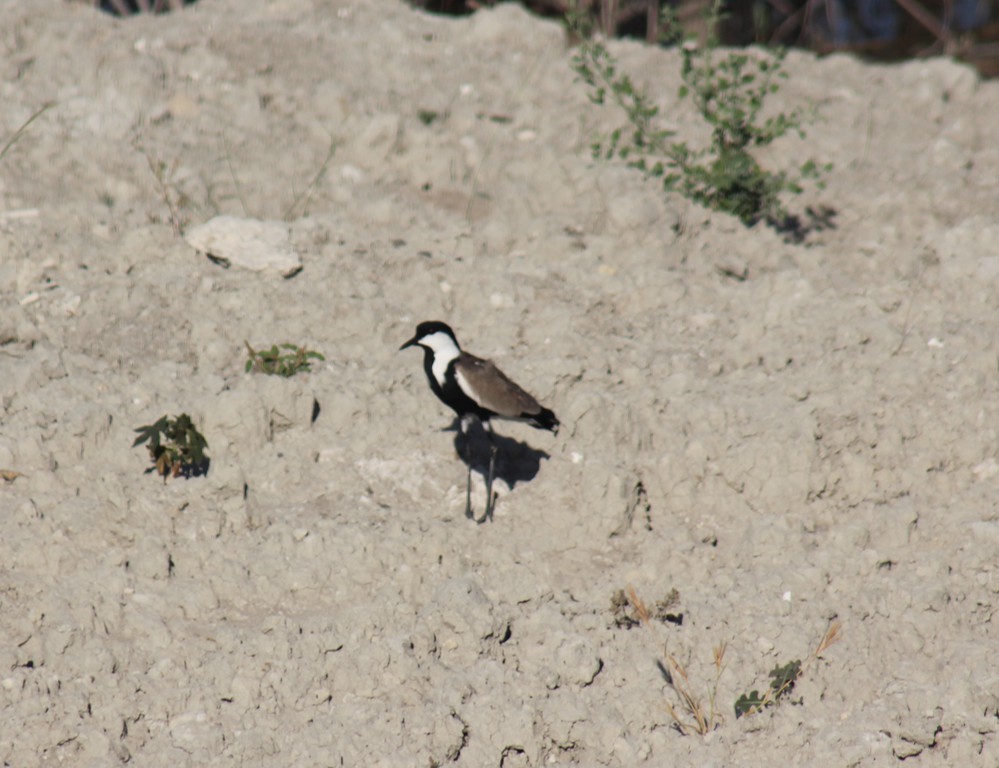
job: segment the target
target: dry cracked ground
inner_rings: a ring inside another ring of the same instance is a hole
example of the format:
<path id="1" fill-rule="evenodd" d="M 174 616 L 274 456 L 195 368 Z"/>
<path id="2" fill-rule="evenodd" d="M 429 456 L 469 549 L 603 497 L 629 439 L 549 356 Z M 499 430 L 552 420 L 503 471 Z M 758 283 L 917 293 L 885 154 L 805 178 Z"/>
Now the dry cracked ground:
<path id="1" fill-rule="evenodd" d="M 627 167 L 591 159 L 589 144 L 622 118 L 588 102 L 561 28 L 509 5 L 459 20 L 429 16 L 393 0 L 203 0 L 175 14 L 115 19 L 76 2 L 6 0 L 0 9 L 0 147 L 41 109 L 0 162 L 0 465 L 10 479 L 0 484 L 0 753 L 5 765 L 704 766 L 994 766 L 999 764 L 999 637 L 992 619 L 999 604 L 997 333 L 999 326 L 999 86 L 948 60 L 885 66 L 793 53 L 774 110 L 814 105 L 819 117 L 804 139 L 784 138 L 760 158 L 778 170 L 810 158 L 834 164 L 826 187 L 788 201 L 794 210 L 836 211 L 798 243 L 668 195 Z M 396 351 L 424 319 L 446 319 L 471 351 L 491 358 L 560 415 L 559 436 L 504 424 L 496 520 L 479 526 L 463 518 L 465 476 L 448 413 L 429 393 L 418 353 Z M 185 233 L 218 215 L 279 222 L 303 268 L 293 277 L 219 265 L 187 244 Z M 207 476 L 160 480 L 134 440 L 136 427 L 188 412 L 210 444 Z M 662 106 L 665 124 L 693 143 L 707 134 L 689 104 L 677 100 L 678 55 L 614 41 L 609 49 Z M 288 380 L 244 372 L 245 344 L 302 343 L 326 359 Z M 800 659 L 803 673 L 777 706 L 736 719 L 735 700 L 770 684 L 769 671 Z M 716 727 L 697 735 L 674 686 L 685 685 Z M 636 605 L 611 601 L 630 586 L 655 615 L 635 627 Z M 829 626 L 839 626 L 839 642 L 813 655 Z M 726 645 L 720 673 L 711 653 Z"/>

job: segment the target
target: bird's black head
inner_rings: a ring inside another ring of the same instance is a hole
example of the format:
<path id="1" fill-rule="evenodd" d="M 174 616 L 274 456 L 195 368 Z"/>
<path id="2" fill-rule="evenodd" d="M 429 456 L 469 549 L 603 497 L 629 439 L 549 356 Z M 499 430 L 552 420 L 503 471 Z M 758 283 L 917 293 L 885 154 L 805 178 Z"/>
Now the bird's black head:
<path id="1" fill-rule="evenodd" d="M 422 340 L 439 333 L 447 335 L 454 343 L 457 347 L 457 342 L 454 334 L 451 328 L 443 322 L 439 321 L 425 321 L 418 324 L 415 335 L 401 346 L 400 350 L 416 345 L 420 344 Z"/>

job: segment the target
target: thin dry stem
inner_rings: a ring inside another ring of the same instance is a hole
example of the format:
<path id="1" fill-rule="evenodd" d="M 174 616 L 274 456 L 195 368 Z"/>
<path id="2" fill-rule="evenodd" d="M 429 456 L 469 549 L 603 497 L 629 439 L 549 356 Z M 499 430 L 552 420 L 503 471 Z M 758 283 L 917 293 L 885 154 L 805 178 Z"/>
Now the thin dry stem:
<path id="1" fill-rule="evenodd" d="M 691 731 L 702 734 L 706 733 L 705 722 L 699 703 L 689 691 L 689 680 L 684 669 L 674 655 L 666 653 L 665 659 L 669 674 L 669 685 L 678 696 L 685 713 L 694 719 L 693 723 L 683 720 L 673 706 L 667 700 L 666 705 L 668 711 L 679 729 L 684 733 Z"/>
<path id="2" fill-rule="evenodd" d="M 642 624 L 649 625 L 651 621 L 651 615 L 645 603 L 638 596 L 633 586 L 628 585 L 628 594 L 629 600 L 634 608 Z"/>
<path id="3" fill-rule="evenodd" d="M 813 654 L 816 659 L 821 657 L 822 653 L 841 639 L 840 633 L 842 628 L 842 623 L 837 620 L 833 620 L 829 625 L 826 631 L 817 646 Z"/>
<path id="4" fill-rule="evenodd" d="M 241 206 L 244 216 L 248 215 L 248 211 L 241 184 L 233 166 L 229 143 L 224 130 L 222 136 L 223 147 L 227 166 L 236 194 Z"/>
<path id="5" fill-rule="evenodd" d="M 727 642 L 723 641 L 713 649 L 713 661 L 719 673 L 721 672 L 724 667 L 724 657 L 727 650 Z"/>
<path id="6" fill-rule="evenodd" d="M 45 103 L 28 118 L 15 132 L 0 150 L 0 161 L 24 134 L 31 124 L 49 109 L 55 105 L 55 102 L 51 101 Z"/>
<path id="7" fill-rule="evenodd" d="M 327 170 L 337 150 L 337 140 L 331 135 L 327 153 L 319 168 L 303 193 L 296 195 L 284 213 L 284 221 L 290 221 L 296 217 L 296 209 L 300 209 L 297 216 L 306 216 L 314 192 Z"/>
<path id="8" fill-rule="evenodd" d="M 178 205 L 174 200 L 171 191 L 172 183 L 170 179 L 176 171 L 178 161 L 175 161 L 168 175 L 165 173 L 166 165 L 161 161 L 155 161 L 150 155 L 146 155 L 147 162 L 159 186 L 162 197 L 169 211 L 171 224 L 175 235 L 179 237 L 182 233 L 183 228 Z"/>

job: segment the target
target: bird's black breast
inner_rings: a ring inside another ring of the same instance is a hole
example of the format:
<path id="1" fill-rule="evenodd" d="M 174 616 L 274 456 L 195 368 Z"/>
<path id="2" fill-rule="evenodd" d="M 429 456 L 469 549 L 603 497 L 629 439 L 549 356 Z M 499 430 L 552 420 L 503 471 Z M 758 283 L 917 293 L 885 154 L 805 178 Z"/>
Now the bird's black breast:
<path id="1" fill-rule="evenodd" d="M 446 369 L 443 382 L 438 382 L 433 373 L 434 356 L 431 350 L 425 350 L 424 363 L 425 372 L 431 389 L 437 397 L 460 417 L 471 414 L 486 422 L 496 413 L 483 408 L 465 394 L 458 384 L 455 375 L 455 367 L 457 359 L 451 362 Z"/>
<path id="2" fill-rule="evenodd" d="M 448 404 L 441 386 L 434 376 L 433 368 L 434 356 L 433 352 L 429 348 L 424 348 L 424 367 L 428 382 L 433 392 L 443 403 Z"/>

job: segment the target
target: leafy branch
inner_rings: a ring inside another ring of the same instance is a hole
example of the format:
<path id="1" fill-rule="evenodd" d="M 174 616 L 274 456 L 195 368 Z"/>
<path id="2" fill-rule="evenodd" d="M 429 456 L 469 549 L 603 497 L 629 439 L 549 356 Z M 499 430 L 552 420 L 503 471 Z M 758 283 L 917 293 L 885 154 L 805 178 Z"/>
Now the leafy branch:
<path id="1" fill-rule="evenodd" d="M 786 52 L 780 49 L 751 54 L 731 51 L 719 56 L 719 43 L 713 35 L 702 46 L 693 41 L 683 43 L 675 20 L 667 24 L 669 42 L 680 44 L 682 85 L 677 97 L 691 101 L 710 133 L 710 140 L 700 148 L 675 139 L 675 132 L 660 126 L 660 110 L 644 90 L 636 86 L 628 74 L 619 71 L 618 64 L 603 41 L 593 35 L 593 21 L 575 6 L 566 16 L 569 32 L 581 41 L 572 60 L 572 68 L 587 86 L 589 100 L 600 107 L 610 103 L 625 115 L 626 123 L 591 145 L 594 158 L 606 160 L 618 159 L 661 182 L 666 193 L 676 192 L 702 205 L 737 216 L 748 226 L 762 219 L 781 227 L 790 217 L 780 198 L 785 193 L 801 194 L 805 181 L 815 180 L 821 187 L 821 175 L 832 168 L 807 160 L 793 172 L 764 170 L 752 152 L 792 132 L 803 138 L 807 113 L 799 109 L 765 118 L 761 117 L 768 97 L 776 94 L 787 75 L 783 68 Z M 720 17 L 720 5 L 714 5 L 708 20 L 712 30 Z"/>

